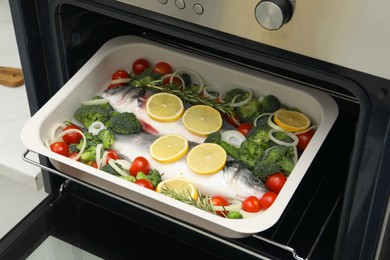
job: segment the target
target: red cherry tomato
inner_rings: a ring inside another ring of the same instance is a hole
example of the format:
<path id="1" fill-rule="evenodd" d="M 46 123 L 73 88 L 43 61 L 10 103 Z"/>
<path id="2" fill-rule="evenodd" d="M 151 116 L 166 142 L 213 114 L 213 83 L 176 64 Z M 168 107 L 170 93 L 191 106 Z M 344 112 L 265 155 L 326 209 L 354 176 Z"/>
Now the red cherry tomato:
<path id="1" fill-rule="evenodd" d="M 156 64 L 152 72 L 157 74 L 164 75 L 172 73 L 172 66 L 165 62 L 160 62 Z"/>
<path id="2" fill-rule="evenodd" d="M 50 149 L 54 152 L 64 156 L 68 156 L 69 152 L 69 149 L 67 143 L 60 141 L 58 142 L 56 142 L 50 145 Z"/>
<path id="3" fill-rule="evenodd" d="M 93 161 L 89 163 L 90 166 L 96 168 L 98 168 L 97 162 L 95 161 Z"/>
<path id="4" fill-rule="evenodd" d="M 312 138 L 315 132 L 313 129 L 310 130 L 304 133 L 300 134 L 297 135 L 299 142 L 298 140 L 297 149 L 300 151 L 304 151 L 306 148 L 308 144 Z"/>
<path id="5" fill-rule="evenodd" d="M 146 69 L 150 67 L 150 63 L 146 59 L 140 58 L 133 62 L 132 66 L 132 70 L 135 74 L 139 74 L 143 72 Z"/>
<path id="6" fill-rule="evenodd" d="M 214 206 L 228 206 L 229 204 L 229 203 L 224 197 L 220 196 L 213 196 L 212 198 L 212 202 Z M 228 212 L 226 211 L 216 211 L 217 214 L 223 217 L 225 217 L 226 216 Z"/>
<path id="7" fill-rule="evenodd" d="M 163 81 L 163 85 L 172 84 L 174 84 L 180 86 L 182 85 L 182 81 L 177 77 L 173 77 L 172 80 L 172 82 L 170 82 L 170 77 L 168 76 L 164 78 Z"/>
<path id="8" fill-rule="evenodd" d="M 119 159 L 119 155 L 113 150 L 108 150 L 107 156 L 106 159 L 106 164 L 108 164 L 108 161 L 111 159 L 115 160 Z"/>
<path id="9" fill-rule="evenodd" d="M 237 131 L 241 132 L 245 137 L 247 136 L 249 132 L 253 127 L 253 125 L 249 123 L 243 123 L 239 125 L 237 129 Z"/>
<path id="10" fill-rule="evenodd" d="M 135 158 L 130 167 L 129 171 L 132 176 L 136 177 L 137 173 L 139 172 L 143 172 L 144 174 L 148 174 L 150 170 L 150 166 L 149 163 L 146 158 L 142 157 L 139 157 Z"/>
<path id="11" fill-rule="evenodd" d="M 235 127 L 238 127 L 240 124 L 239 120 L 238 115 L 235 114 L 232 118 L 231 116 L 226 116 L 226 120 L 232 125 Z"/>
<path id="12" fill-rule="evenodd" d="M 243 201 L 242 205 L 242 209 L 245 211 L 255 213 L 255 212 L 259 212 L 261 209 L 261 207 L 260 202 L 258 198 L 254 196 L 249 196 Z"/>
<path id="13" fill-rule="evenodd" d="M 276 173 L 271 175 L 267 178 L 265 183 L 269 190 L 274 192 L 278 194 L 284 185 L 287 179 L 287 177 L 282 172 L 278 172 Z"/>
<path id="14" fill-rule="evenodd" d="M 116 71 L 112 74 L 112 80 L 121 79 L 131 78 L 130 77 L 129 73 L 128 73 L 124 70 L 118 70 Z"/>
<path id="15" fill-rule="evenodd" d="M 260 199 L 260 203 L 261 207 L 265 210 L 269 208 L 273 203 L 275 200 L 277 196 L 277 194 L 276 193 L 272 191 L 267 191 Z"/>
<path id="16" fill-rule="evenodd" d="M 72 152 L 66 157 L 73 159 L 78 155 L 78 152 Z M 80 161 L 80 158 L 77 160 Z"/>
<path id="17" fill-rule="evenodd" d="M 153 184 L 148 180 L 144 179 L 139 179 L 134 182 L 136 184 L 152 190 L 154 190 Z"/>
<path id="18" fill-rule="evenodd" d="M 82 137 L 82 135 L 80 133 L 76 132 L 72 132 L 67 134 L 66 133 L 63 137 L 63 140 L 68 144 L 75 143 L 79 143 Z M 69 125 L 64 128 L 64 131 L 71 129 L 76 129 L 81 131 L 80 127 L 79 127 L 75 125 Z"/>

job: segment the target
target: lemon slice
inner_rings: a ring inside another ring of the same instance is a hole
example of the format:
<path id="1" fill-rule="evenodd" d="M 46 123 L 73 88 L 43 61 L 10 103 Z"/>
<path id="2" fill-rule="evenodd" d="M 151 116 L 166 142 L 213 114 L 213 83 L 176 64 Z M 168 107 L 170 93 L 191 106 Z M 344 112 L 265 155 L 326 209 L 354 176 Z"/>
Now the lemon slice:
<path id="1" fill-rule="evenodd" d="M 196 173 L 204 175 L 210 175 L 218 172 L 223 169 L 226 163 L 227 156 L 226 152 L 222 147 L 217 144 L 211 143 L 204 143 L 198 145 L 191 149 L 187 156 L 187 164 L 190 169 Z"/>
<path id="2" fill-rule="evenodd" d="M 178 195 L 190 198 L 197 200 L 198 196 L 198 194 L 197 190 L 193 184 L 191 182 L 184 178 L 180 177 L 174 177 L 163 181 L 158 184 L 156 188 L 156 191 L 160 193 L 164 193 L 165 195 L 173 197 L 170 193 L 171 192 L 175 193 Z"/>
<path id="3" fill-rule="evenodd" d="M 281 109 L 277 110 L 274 115 L 274 120 L 277 125 L 284 129 L 288 131 L 295 132 L 297 132 L 305 130 L 309 127 L 311 123 L 309 118 L 307 116 L 300 112 L 292 111 Z"/>
<path id="4" fill-rule="evenodd" d="M 180 159 L 187 153 L 189 145 L 187 140 L 183 137 L 175 134 L 170 134 L 172 135 L 167 135 L 160 137 L 152 143 L 150 147 L 149 146 L 149 151 L 153 159 L 160 162 L 167 163 L 174 162 Z"/>
<path id="5" fill-rule="evenodd" d="M 195 105 L 186 110 L 183 115 L 182 120 L 185 127 L 191 132 L 197 135 L 206 136 L 221 129 L 222 125 L 222 118 L 219 112 L 215 109 L 209 106 L 205 105 Z"/>
<path id="6" fill-rule="evenodd" d="M 178 96 L 168 93 L 163 92 L 152 95 L 148 98 L 146 105 L 146 109 L 148 116 L 157 121 L 164 122 L 172 122 L 177 120 L 181 117 L 184 112 L 184 106 L 182 100 Z"/>

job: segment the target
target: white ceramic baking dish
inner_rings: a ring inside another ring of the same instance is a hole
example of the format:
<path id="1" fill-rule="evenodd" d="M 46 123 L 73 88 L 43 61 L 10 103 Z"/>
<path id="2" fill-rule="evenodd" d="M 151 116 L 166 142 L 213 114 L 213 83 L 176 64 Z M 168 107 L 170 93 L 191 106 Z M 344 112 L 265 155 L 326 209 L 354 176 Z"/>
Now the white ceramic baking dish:
<path id="1" fill-rule="evenodd" d="M 109 192 L 138 203 L 216 234 L 227 237 L 238 238 L 247 236 L 267 229 L 276 223 L 285 209 L 312 161 L 315 157 L 338 115 L 338 108 L 334 100 L 324 93 L 289 81 L 252 71 L 246 71 L 228 64 L 221 64 L 205 57 L 199 56 L 132 36 L 122 36 L 111 40 L 106 43 L 24 126 L 21 133 L 22 142 L 28 149 L 48 157 L 52 163 L 59 171 Z M 44 141 L 49 139 L 50 132 L 54 125 L 67 119 L 72 119 L 72 115 L 76 108 L 85 100 L 102 92 L 105 87 L 109 85 L 112 73 L 118 69 L 129 69 L 133 61 L 140 57 L 147 58 L 153 65 L 160 61 L 165 61 L 173 65 L 177 69 L 190 69 L 199 73 L 209 85 L 221 87 L 235 85 L 252 87 L 256 96 L 272 94 L 276 96 L 286 105 L 298 108 L 306 114 L 318 127 L 311 141 L 299 160 L 273 205 L 267 210 L 254 217 L 239 220 L 223 218 L 209 213 L 111 175 L 105 174 L 94 168 L 62 156 L 52 152 L 45 147 Z"/>

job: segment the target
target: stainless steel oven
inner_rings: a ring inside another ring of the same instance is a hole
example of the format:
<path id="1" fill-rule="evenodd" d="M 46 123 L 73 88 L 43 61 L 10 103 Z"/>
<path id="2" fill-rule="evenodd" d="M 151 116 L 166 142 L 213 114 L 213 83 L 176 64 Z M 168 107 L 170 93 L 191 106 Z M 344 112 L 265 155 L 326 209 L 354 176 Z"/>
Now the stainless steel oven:
<path id="1" fill-rule="evenodd" d="M 361 0 L 329 1 L 289 0 L 249 0 L 245 1 L 223 0 L 154 0 L 148 1 L 136 0 L 106 1 L 84 0 L 77 1 L 67 0 L 38 1 L 16 0 L 10 3 L 26 85 L 31 114 L 35 114 L 88 60 L 104 43 L 118 36 L 133 35 L 161 44 L 228 64 L 243 70 L 258 71 L 273 77 L 304 85 L 330 95 L 336 102 L 339 109 L 338 118 L 278 222 L 269 229 L 246 238 L 226 238 L 157 211 L 54 169 L 48 160 L 41 155 L 39 163 L 43 170 L 45 189 L 50 195 L 0 242 L 0 255 L 6 259 L 26 258 L 48 237 L 54 237 L 102 258 L 113 259 L 130 259 L 202 257 L 209 259 L 257 259 L 388 259 L 389 225 L 390 144 L 389 140 L 390 90 L 390 19 L 386 12 L 390 7 L 390 2 L 384 0 L 373 3 Z"/>

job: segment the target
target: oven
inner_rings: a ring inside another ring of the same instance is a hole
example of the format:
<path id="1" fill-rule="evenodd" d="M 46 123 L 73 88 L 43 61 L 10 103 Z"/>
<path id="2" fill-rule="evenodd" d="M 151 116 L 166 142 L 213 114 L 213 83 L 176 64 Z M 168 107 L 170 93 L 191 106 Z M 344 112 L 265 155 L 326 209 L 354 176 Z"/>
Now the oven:
<path id="1" fill-rule="evenodd" d="M 387 1 L 372 3 L 366 1 L 252 0 L 245 1 L 223 0 L 208 1 L 202 0 L 123 0 L 119 1 L 71 0 L 32 1 L 18 0 L 10 2 L 31 114 L 40 110 L 107 41 L 122 36 L 136 36 L 164 46 L 219 62 L 246 71 L 260 72 L 270 77 L 301 85 L 328 95 L 336 102 L 339 112 L 334 124 L 281 216 L 275 224 L 265 230 L 244 238 L 229 238 L 174 217 L 57 170 L 44 155 L 38 163 L 29 159 L 27 150 L 24 159 L 42 168 L 45 189 L 50 195 L 0 241 L 0 255 L 6 259 L 18 259 L 30 256 L 49 239 L 62 241 L 103 259 L 147 259 L 154 257 L 181 259 L 187 257 L 203 257 L 207 259 L 362 259 L 387 259 L 389 238 L 389 199 L 390 167 L 388 159 L 390 154 L 389 130 L 390 102 L 390 54 L 388 50 L 390 21 L 386 12 L 390 7 Z"/>

